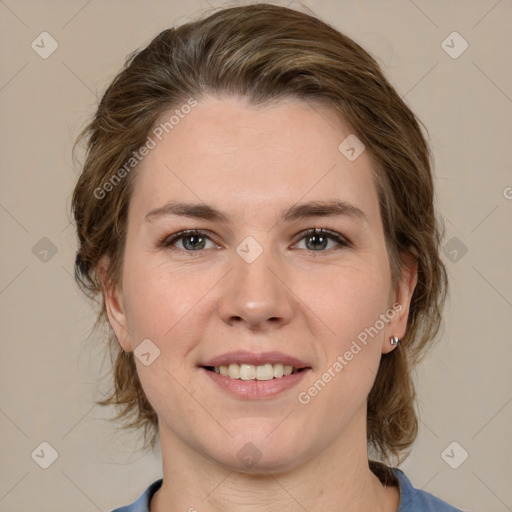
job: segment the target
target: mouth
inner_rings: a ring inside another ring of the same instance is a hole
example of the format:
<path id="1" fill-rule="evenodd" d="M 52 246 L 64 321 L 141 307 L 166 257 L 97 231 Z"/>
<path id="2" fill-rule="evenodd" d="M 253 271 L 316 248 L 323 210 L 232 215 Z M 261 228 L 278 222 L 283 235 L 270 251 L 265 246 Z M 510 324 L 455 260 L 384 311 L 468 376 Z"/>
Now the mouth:
<path id="1" fill-rule="evenodd" d="M 312 368 L 306 362 L 279 352 L 256 353 L 247 351 L 238 351 L 219 356 L 204 362 L 198 366 L 216 387 L 232 396 L 246 400 L 272 398 L 297 385 Z"/>
<path id="2" fill-rule="evenodd" d="M 254 380 L 261 381 L 266 381 L 274 379 L 278 379 L 307 370 L 309 367 L 304 367 L 296 368 L 289 364 L 277 363 L 268 363 L 257 365 L 246 363 L 232 363 L 228 365 L 210 366 L 204 366 L 205 370 L 221 375 L 230 379 L 248 381 Z"/>

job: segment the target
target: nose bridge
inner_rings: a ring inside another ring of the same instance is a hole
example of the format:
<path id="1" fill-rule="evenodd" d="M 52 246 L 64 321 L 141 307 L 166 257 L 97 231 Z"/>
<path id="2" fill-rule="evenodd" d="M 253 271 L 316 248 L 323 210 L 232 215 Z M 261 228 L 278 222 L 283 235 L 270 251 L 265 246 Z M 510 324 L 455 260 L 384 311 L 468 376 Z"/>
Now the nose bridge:
<path id="1" fill-rule="evenodd" d="M 234 270 L 229 274 L 226 287 L 221 300 L 220 313 L 224 321 L 231 323 L 235 321 L 244 321 L 248 326 L 253 328 L 262 325 L 269 320 L 274 322 L 284 323 L 288 322 L 292 313 L 291 295 L 281 279 L 285 276 L 278 253 L 270 247 L 264 247 L 253 237 L 249 236 L 239 244 L 233 257 Z"/>

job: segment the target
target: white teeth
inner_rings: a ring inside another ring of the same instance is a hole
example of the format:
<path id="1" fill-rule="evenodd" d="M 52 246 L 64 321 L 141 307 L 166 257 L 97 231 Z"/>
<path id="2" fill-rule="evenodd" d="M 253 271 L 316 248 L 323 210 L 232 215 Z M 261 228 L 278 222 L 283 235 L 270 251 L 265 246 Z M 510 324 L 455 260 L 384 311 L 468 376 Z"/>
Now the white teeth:
<path id="1" fill-rule="evenodd" d="M 284 374 L 283 368 L 283 364 L 279 363 L 274 365 L 273 366 L 273 374 L 275 378 L 279 378 L 283 376 Z"/>
<path id="2" fill-rule="evenodd" d="M 234 379 L 239 379 L 240 377 L 240 366 L 237 364 L 230 364 L 228 370 L 228 374 L 229 378 Z"/>
<path id="3" fill-rule="evenodd" d="M 257 366 L 249 364 L 239 364 L 233 363 L 228 366 L 222 366 L 214 367 L 215 373 L 234 379 L 247 380 L 258 380 L 263 381 L 290 375 L 294 371 L 292 366 L 279 363 L 273 365 L 269 363 Z"/>
<path id="4" fill-rule="evenodd" d="M 264 364 L 266 365 L 257 366 L 256 369 L 256 379 L 259 380 L 269 380 L 273 379 L 274 375 L 273 376 L 274 371 L 273 366 L 270 364 Z"/>
<path id="5" fill-rule="evenodd" d="M 254 365 L 246 364 L 241 364 L 240 367 L 240 379 L 243 380 L 254 380 L 256 377 L 256 368 Z"/>

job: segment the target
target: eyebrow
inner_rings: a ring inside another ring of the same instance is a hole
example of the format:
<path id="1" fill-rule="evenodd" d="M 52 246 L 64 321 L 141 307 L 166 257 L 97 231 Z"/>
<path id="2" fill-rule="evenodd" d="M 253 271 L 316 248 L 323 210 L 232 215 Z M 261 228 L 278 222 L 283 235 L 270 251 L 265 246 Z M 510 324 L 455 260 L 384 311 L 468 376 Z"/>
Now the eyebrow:
<path id="1" fill-rule="evenodd" d="M 347 216 L 357 220 L 368 222 L 367 216 L 359 207 L 345 201 L 337 200 L 330 200 L 328 201 L 311 201 L 306 203 L 296 204 L 285 210 L 281 214 L 281 221 L 289 222 L 312 217 L 322 217 Z M 229 216 L 217 209 L 209 205 L 202 203 L 184 203 L 171 201 L 163 206 L 152 210 L 146 214 L 144 220 L 150 222 L 157 218 L 172 215 L 216 221 L 226 224 L 230 223 Z"/>

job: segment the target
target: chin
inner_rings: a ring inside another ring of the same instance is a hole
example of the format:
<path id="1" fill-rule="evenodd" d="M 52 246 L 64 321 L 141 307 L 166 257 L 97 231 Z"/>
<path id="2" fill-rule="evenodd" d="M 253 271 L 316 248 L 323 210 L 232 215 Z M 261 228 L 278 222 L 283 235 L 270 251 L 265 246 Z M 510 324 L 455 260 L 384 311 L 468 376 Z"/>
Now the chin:
<path id="1" fill-rule="evenodd" d="M 215 462 L 230 471 L 257 476 L 258 475 L 281 474 L 291 470 L 301 463 L 300 456 L 296 451 L 292 450 L 286 453 L 282 451 L 278 453 L 274 452 L 270 455 L 265 456 L 264 452 L 258 449 L 253 443 L 248 442 L 238 451 L 234 458 L 232 453 L 218 454 L 212 458 Z"/>
<path id="2" fill-rule="evenodd" d="M 255 475 L 273 473 L 282 473 L 292 469 L 303 462 L 307 457 L 305 448 L 306 444 L 303 435 L 299 440 L 298 436 L 289 435 L 290 430 L 283 430 L 280 434 L 268 435 L 268 431 L 256 433 L 248 431 L 239 434 L 226 443 L 206 446 L 206 452 L 211 459 L 231 471 Z M 293 432 L 301 432 L 301 429 L 294 429 Z"/>

